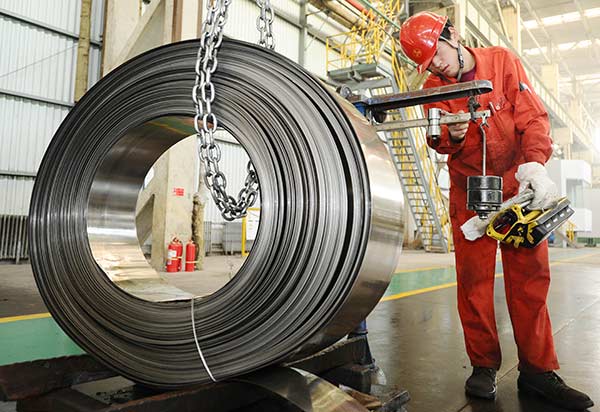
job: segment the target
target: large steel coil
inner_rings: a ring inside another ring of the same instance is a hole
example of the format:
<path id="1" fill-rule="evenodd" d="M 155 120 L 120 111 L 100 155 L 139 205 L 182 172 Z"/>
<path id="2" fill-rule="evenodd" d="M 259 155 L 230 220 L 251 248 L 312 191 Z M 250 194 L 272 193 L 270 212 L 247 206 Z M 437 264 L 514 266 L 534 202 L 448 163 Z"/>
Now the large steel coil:
<path id="1" fill-rule="evenodd" d="M 391 159 L 374 130 L 354 108 L 295 63 L 271 51 L 242 42 L 226 40 L 219 53 L 219 67 L 214 77 L 217 96 L 213 109 L 226 129 L 240 141 L 252 160 L 260 180 L 261 222 L 252 252 L 236 276 L 226 286 L 209 296 L 191 300 L 187 293 L 164 284 L 143 257 L 136 234 L 135 211 L 137 197 L 147 171 L 169 147 L 193 133 L 191 93 L 198 42 L 190 41 L 165 46 L 140 55 L 110 73 L 88 92 L 63 121 L 48 148 L 38 172 L 30 209 L 31 261 L 40 292 L 52 316 L 75 342 L 108 366 L 130 379 L 156 387 L 174 388 L 210 380 L 198 353 L 199 346 L 215 379 L 219 380 L 318 351 L 347 334 L 372 310 L 384 292 L 399 257 L 403 228 L 401 188 Z M 191 316 L 193 310 L 198 346 L 194 338 Z"/>

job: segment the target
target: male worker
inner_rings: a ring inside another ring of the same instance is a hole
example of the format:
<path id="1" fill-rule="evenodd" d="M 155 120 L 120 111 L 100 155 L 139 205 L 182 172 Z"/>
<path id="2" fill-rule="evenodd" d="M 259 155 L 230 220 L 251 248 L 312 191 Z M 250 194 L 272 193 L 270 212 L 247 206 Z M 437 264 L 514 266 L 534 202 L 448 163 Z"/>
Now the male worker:
<path id="1" fill-rule="evenodd" d="M 493 81 L 493 92 L 476 97 L 483 110 L 488 109 L 492 112 L 487 133 L 487 174 L 501 176 L 504 184 L 503 193 L 504 200 L 516 195 L 520 188 L 530 186 L 536 194 L 530 206 L 536 208 L 548 207 L 556 196 L 556 187 L 547 174 L 544 165 L 552 153 L 548 114 L 532 88 L 519 59 L 506 49 L 500 47 L 468 48 L 459 43 L 459 34 L 446 17 L 423 11 L 407 19 L 402 26 L 400 38 L 404 53 L 417 64 L 419 73 L 429 70 L 431 74 L 423 86 L 428 88 L 477 79 Z M 443 126 L 441 139 L 428 142 L 438 153 L 449 154 L 448 165 L 451 180 L 450 197 L 450 215 L 453 229 L 458 289 L 458 309 L 464 331 L 467 352 L 474 370 L 466 382 L 466 394 L 494 400 L 496 393 L 496 373 L 501 363 L 501 355 L 494 313 L 494 289 L 497 241 L 486 236 L 473 241 L 466 240 L 460 228 L 475 213 L 466 209 L 467 176 L 482 174 L 482 139 L 477 125 L 472 122 Z M 590 407 L 594 404 L 587 395 L 569 387 L 553 370 L 559 369 L 546 302 L 550 279 L 547 241 L 532 249 L 501 245 L 506 297 L 519 357 L 518 390 L 541 395 L 550 401 L 567 408 L 578 410 Z M 450 101 L 425 105 L 425 110 L 435 106 L 451 113 L 468 112 L 467 97 Z"/>

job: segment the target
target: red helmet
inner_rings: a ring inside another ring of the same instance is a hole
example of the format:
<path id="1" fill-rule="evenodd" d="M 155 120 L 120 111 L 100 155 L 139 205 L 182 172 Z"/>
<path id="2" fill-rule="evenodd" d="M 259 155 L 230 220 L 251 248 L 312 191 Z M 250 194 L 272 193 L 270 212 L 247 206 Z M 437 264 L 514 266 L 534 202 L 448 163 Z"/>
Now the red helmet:
<path id="1" fill-rule="evenodd" d="M 419 73 L 423 73 L 427 69 L 436 53 L 438 41 L 448 18 L 431 12 L 420 12 L 407 19 L 402 25 L 400 35 L 400 40 L 403 51 L 413 61 L 418 64 L 417 69 Z"/>

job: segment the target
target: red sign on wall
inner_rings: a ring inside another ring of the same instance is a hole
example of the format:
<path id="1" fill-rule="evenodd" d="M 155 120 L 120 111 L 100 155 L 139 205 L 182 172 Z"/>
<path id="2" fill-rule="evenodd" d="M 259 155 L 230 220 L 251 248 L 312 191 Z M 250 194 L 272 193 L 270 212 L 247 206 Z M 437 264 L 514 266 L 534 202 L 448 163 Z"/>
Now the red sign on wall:
<path id="1" fill-rule="evenodd" d="M 176 187 L 174 188 L 173 189 L 173 194 L 174 196 L 178 196 L 180 197 L 184 196 L 184 188 L 180 187 Z"/>

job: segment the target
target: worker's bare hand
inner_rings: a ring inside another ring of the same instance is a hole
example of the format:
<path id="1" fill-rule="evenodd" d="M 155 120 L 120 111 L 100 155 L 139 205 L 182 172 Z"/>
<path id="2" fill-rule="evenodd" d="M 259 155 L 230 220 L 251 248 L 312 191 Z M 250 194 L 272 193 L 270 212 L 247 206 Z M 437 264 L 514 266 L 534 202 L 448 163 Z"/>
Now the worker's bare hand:
<path id="1" fill-rule="evenodd" d="M 450 136 L 454 141 L 462 141 L 464 138 L 466 134 L 469 124 L 469 122 L 464 122 L 462 123 L 457 123 L 448 125 L 448 128 Z M 460 109 L 459 114 L 463 113 L 465 112 L 461 110 Z"/>

